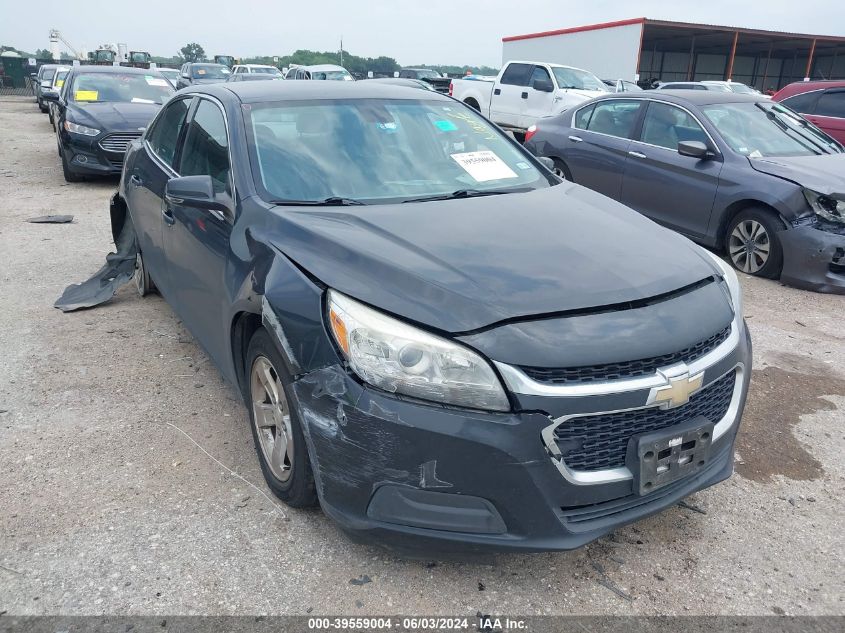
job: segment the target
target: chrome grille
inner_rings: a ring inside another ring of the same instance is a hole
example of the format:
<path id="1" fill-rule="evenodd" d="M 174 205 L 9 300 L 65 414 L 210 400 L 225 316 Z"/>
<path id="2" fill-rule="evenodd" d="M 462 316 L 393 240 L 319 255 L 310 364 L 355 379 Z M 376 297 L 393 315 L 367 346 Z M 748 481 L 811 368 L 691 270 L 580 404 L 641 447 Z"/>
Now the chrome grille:
<path id="1" fill-rule="evenodd" d="M 100 140 L 99 144 L 102 149 L 108 152 L 120 153 L 121 154 L 125 153 L 129 143 L 141 136 L 141 132 L 114 133 L 107 136 Z"/>
<path id="2" fill-rule="evenodd" d="M 731 325 L 712 336 L 677 352 L 649 358 L 590 366 L 567 368 L 553 368 L 519 367 L 527 376 L 539 382 L 558 385 L 581 384 L 594 382 L 635 378 L 654 374 L 658 368 L 667 367 L 679 362 L 691 363 L 710 352 L 727 339 L 731 332 Z"/>
<path id="3" fill-rule="evenodd" d="M 615 413 L 591 415 L 572 418 L 555 429 L 554 438 L 563 460 L 568 468 L 579 471 L 591 471 L 625 467 L 628 443 L 632 436 L 669 428 L 677 424 L 702 416 L 717 424 L 728 412 L 736 383 L 736 372 L 732 372 L 691 396 L 687 404 L 671 409 L 663 409 L 652 407 Z"/>

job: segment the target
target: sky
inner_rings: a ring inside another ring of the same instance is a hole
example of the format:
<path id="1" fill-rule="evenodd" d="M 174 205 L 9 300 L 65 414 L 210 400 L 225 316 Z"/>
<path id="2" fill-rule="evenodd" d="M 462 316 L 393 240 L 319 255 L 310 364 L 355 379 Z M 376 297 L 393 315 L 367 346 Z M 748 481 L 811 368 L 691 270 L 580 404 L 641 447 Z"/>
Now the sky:
<path id="1" fill-rule="evenodd" d="M 187 42 L 200 42 L 208 55 L 229 54 L 239 58 L 257 55 L 286 55 L 298 49 L 339 50 L 342 35 L 344 50 L 363 56 L 390 56 L 402 64 L 501 65 L 502 37 L 506 36 L 639 17 L 830 35 L 845 35 L 845 14 L 841 0 L 751 0 L 673 0 L 579 0 L 389 0 L 323 0 L 313 5 L 281 1 L 154 0 L 69 3 L 65 0 L 38 0 L 35 5 L 17 0 L 0 0 L 0 43 L 32 52 L 39 48 L 49 48 L 48 29 L 57 28 L 74 47 L 92 50 L 102 43 L 127 43 L 130 50 L 145 50 L 159 56 L 175 55 Z"/>

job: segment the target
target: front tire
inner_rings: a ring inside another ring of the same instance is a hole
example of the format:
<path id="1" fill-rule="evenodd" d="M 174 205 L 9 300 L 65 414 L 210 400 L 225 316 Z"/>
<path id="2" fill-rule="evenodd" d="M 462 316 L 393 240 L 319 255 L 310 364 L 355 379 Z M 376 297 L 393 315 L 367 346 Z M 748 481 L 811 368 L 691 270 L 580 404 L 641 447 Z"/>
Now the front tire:
<path id="1" fill-rule="evenodd" d="M 783 266 L 783 253 L 778 234 L 787 228 L 772 212 L 757 208 L 750 208 L 742 211 L 734 217 L 728 227 L 725 238 L 725 249 L 734 268 L 747 274 L 773 279 L 779 277 Z"/>
<path id="2" fill-rule="evenodd" d="M 557 158 L 553 158 L 554 166 L 553 173 L 559 177 L 565 180 L 570 182 L 574 182 L 570 171 L 568 167 L 562 160 Z"/>
<path id="3" fill-rule="evenodd" d="M 60 154 L 61 158 L 63 175 L 66 182 L 70 183 L 74 183 L 82 181 L 82 177 L 78 174 L 74 173 L 71 169 L 68 163 L 64 152 L 62 152 L 60 147 Z"/>
<path id="4" fill-rule="evenodd" d="M 262 328 L 256 331 L 249 344 L 247 354 L 247 402 L 255 445 L 262 472 L 269 487 L 277 497 L 291 507 L 306 507 L 315 505 L 317 501 L 316 488 L 298 412 L 290 403 L 296 400 L 289 396 L 290 380 L 284 368 L 284 362 L 266 330 Z"/>

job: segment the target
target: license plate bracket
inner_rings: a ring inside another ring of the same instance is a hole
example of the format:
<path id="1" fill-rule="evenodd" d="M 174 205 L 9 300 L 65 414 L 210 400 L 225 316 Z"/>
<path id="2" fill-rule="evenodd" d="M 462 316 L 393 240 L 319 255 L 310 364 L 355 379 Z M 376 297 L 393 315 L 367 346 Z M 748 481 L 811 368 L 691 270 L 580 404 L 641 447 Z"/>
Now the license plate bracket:
<path id="1" fill-rule="evenodd" d="M 669 429 L 636 435 L 629 440 L 626 463 L 634 478 L 634 492 L 640 495 L 647 495 L 667 485 L 701 470 L 709 463 L 714 423 L 704 416 L 699 416 L 691 420 L 677 425 Z"/>

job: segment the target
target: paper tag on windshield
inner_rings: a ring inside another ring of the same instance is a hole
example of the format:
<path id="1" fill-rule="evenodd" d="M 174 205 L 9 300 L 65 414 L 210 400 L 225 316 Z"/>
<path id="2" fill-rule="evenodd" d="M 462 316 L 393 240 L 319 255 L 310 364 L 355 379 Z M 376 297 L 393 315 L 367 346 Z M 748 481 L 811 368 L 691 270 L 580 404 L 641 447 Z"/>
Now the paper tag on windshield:
<path id="1" fill-rule="evenodd" d="M 493 151 L 478 151 L 464 153 L 452 154 L 451 158 L 457 162 L 472 178 L 478 182 L 483 182 L 500 179 L 517 178 L 517 174 L 503 161 Z"/>
<path id="2" fill-rule="evenodd" d="M 167 87 L 168 85 L 165 79 L 158 78 L 151 76 L 145 76 L 146 83 L 152 86 Z"/>
<path id="3" fill-rule="evenodd" d="M 98 91 L 88 90 L 77 90 L 75 93 L 75 101 L 98 101 Z"/>

